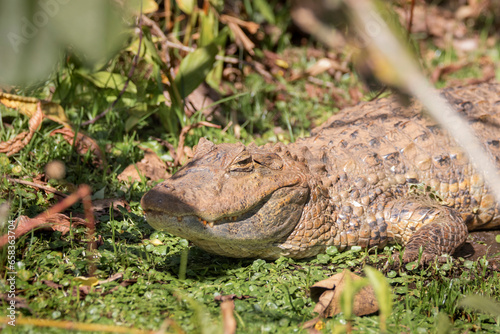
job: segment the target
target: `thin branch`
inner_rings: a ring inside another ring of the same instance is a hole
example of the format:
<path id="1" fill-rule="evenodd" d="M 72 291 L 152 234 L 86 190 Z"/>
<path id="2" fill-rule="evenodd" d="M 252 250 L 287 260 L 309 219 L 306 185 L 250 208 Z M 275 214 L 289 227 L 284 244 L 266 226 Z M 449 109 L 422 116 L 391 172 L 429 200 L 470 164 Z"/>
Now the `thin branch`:
<path id="1" fill-rule="evenodd" d="M 179 141 L 177 149 L 176 156 L 174 162 L 174 166 L 179 166 L 180 162 L 184 155 L 184 144 L 185 138 L 187 134 L 190 130 L 194 128 L 198 128 L 203 126 L 207 127 L 220 128 L 220 126 L 205 121 L 201 121 L 196 123 L 185 126 L 181 131 L 181 132 L 179 136 Z"/>
<path id="2" fill-rule="evenodd" d="M 68 195 L 59 191 L 54 188 L 47 186 L 38 184 L 33 182 L 17 179 L 12 178 L 7 176 L 6 178 L 8 182 L 21 184 L 33 187 L 44 190 L 48 192 L 50 192 L 62 197 L 68 197 Z"/>
<path id="3" fill-rule="evenodd" d="M 415 0 L 410 0 L 410 10 L 408 22 L 407 27 L 407 32 L 408 38 L 411 34 L 411 33 L 413 21 L 414 14 Z"/>
<path id="4" fill-rule="evenodd" d="M 149 26 L 153 31 L 156 36 L 160 38 L 162 43 L 165 47 L 165 49 L 172 48 L 191 53 L 197 49 L 195 48 L 189 47 L 182 44 L 172 42 L 168 40 L 168 38 L 157 24 L 156 22 L 152 20 L 148 17 L 143 15 L 142 20 L 143 18 L 144 25 Z M 223 61 L 227 63 L 235 64 L 244 63 L 249 64 L 245 61 L 240 61 L 239 59 L 231 57 L 227 57 L 218 55 L 214 59 Z M 168 58 L 167 61 L 168 63 Z"/>

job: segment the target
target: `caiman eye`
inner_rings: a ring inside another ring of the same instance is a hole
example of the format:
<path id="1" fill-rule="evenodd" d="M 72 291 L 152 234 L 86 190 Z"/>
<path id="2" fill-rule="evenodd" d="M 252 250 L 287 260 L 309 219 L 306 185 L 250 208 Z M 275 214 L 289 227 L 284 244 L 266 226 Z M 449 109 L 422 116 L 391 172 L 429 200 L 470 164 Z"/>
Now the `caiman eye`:
<path id="1" fill-rule="evenodd" d="M 251 157 L 252 156 L 246 156 L 239 160 L 234 161 L 232 165 L 229 167 L 229 171 L 234 172 L 249 172 L 253 170 L 253 161 Z"/>

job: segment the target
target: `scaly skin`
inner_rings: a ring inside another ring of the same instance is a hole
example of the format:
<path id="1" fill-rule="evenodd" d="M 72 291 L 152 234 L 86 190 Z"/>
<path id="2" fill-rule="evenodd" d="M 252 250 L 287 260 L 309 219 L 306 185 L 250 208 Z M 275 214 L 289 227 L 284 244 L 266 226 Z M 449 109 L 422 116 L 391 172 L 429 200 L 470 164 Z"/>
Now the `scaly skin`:
<path id="1" fill-rule="evenodd" d="M 280 256 L 299 258 L 314 256 L 333 244 L 341 250 L 356 245 L 366 248 L 383 247 L 388 244 L 401 243 L 406 245 L 404 261 L 415 260 L 421 247 L 425 261 L 443 253 L 452 253 L 466 240 L 467 230 L 499 228 L 500 224 L 499 206 L 457 144 L 416 106 L 403 107 L 393 98 L 360 104 L 336 114 L 309 137 L 287 146 L 282 144 L 246 147 L 241 144 L 214 144 L 204 139 L 200 140 L 193 159 L 173 176 L 144 195 L 142 205 L 148 221 L 153 227 L 187 239 L 203 249 L 216 254 L 233 257 L 255 257 L 274 259 Z M 484 84 L 475 86 L 443 90 L 443 94 L 471 124 L 494 161 L 500 167 L 500 84 Z"/>

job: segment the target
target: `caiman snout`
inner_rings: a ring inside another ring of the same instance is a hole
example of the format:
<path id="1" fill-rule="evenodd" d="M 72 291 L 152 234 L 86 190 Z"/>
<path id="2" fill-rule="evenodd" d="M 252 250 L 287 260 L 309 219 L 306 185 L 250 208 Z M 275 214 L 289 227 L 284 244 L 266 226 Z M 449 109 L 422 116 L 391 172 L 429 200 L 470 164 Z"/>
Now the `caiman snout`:
<path id="1" fill-rule="evenodd" d="M 165 213 L 177 216 L 184 215 L 192 211 L 194 209 L 185 201 L 186 195 L 184 190 L 176 190 L 175 186 L 168 180 L 159 184 L 144 195 L 141 200 L 141 205 L 146 214 L 151 211 Z"/>

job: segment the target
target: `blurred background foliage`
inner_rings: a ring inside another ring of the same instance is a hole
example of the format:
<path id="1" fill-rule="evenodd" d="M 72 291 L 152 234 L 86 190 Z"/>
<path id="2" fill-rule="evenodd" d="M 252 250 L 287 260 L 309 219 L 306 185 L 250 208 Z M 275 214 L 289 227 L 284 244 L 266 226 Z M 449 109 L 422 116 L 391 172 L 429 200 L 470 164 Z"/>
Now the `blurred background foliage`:
<path id="1" fill-rule="evenodd" d="M 53 0 L 35 1 L 0 1 L 0 87 L 4 92 L 36 97 L 60 103 L 75 130 L 88 132 L 102 146 L 125 137 L 135 138 L 150 145 L 161 157 L 174 161 L 172 146 L 176 148 L 184 128 L 182 143 L 189 147 L 194 146 L 202 135 L 217 142 L 242 140 L 260 143 L 271 141 L 293 141 L 298 136 L 307 135 L 310 129 L 324 121 L 339 108 L 355 104 L 366 97 L 370 89 L 355 74 L 352 59 L 360 55 L 356 47 L 339 38 L 338 49 L 328 49 L 312 39 L 291 20 L 300 18 L 293 1 L 279 0 L 229 0 L 89 0 L 83 1 Z M 424 2 L 396 1 L 390 2 L 390 12 L 412 36 L 414 49 L 421 57 L 421 65 L 430 73 L 437 62 L 456 63 L 471 62 L 478 58 L 478 50 L 491 49 L 498 53 L 496 29 L 500 26 L 494 11 L 499 9 L 498 1 L 450 1 L 440 1 L 437 12 Z M 200 120 L 218 124 L 219 129 L 200 125 Z M 482 65 L 471 69 L 481 75 Z M 499 56 L 493 54 L 493 64 Z"/>

